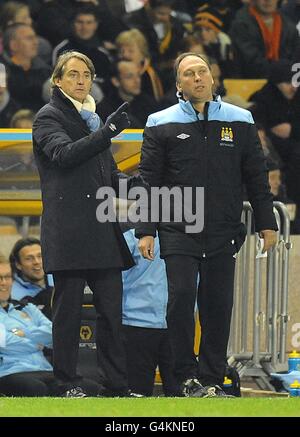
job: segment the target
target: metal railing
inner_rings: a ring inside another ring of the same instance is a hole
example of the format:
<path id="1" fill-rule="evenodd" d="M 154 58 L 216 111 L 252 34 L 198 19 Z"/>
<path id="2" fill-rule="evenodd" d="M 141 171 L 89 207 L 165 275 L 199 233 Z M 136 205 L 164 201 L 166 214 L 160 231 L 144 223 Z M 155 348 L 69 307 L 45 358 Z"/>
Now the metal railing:
<path id="1" fill-rule="evenodd" d="M 277 234 L 277 243 L 275 247 L 268 251 L 267 259 L 256 256 L 258 252 L 257 245 L 259 239 L 258 235 L 253 233 L 254 223 L 253 212 L 249 202 L 244 202 L 242 218 L 247 230 L 246 240 L 237 258 L 235 281 L 235 294 L 230 339 L 228 349 L 229 364 L 234 365 L 242 376 L 251 376 L 257 378 L 257 384 L 263 388 L 273 388 L 269 383 L 267 377 L 270 373 L 287 369 L 286 346 L 288 315 L 288 280 L 289 252 L 291 248 L 290 235 L 290 220 L 288 210 L 282 202 L 274 202 L 274 211 L 279 230 Z"/>

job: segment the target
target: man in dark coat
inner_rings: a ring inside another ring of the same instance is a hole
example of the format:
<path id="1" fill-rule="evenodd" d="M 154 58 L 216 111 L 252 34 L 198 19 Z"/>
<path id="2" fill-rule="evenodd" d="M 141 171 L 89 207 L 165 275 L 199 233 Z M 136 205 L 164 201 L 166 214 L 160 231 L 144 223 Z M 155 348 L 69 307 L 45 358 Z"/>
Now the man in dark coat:
<path id="1" fill-rule="evenodd" d="M 279 59 L 284 59 L 293 62 L 297 62 L 300 48 L 300 41 L 297 30 L 294 24 L 287 19 L 278 9 L 278 1 L 266 2 L 262 0 L 252 0 L 251 4 L 246 4 L 237 14 L 231 26 L 230 33 L 237 61 L 237 67 L 240 71 L 241 77 L 246 78 L 265 78 L 269 77 L 271 65 Z"/>
<path id="2" fill-rule="evenodd" d="M 129 268 L 133 265 L 133 260 L 117 223 L 97 221 L 96 214 L 97 204 L 96 193 L 99 188 L 105 186 L 118 188 L 119 179 L 127 177 L 120 173 L 109 149 L 113 137 L 129 126 L 128 115 L 124 112 L 125 104 L 109 117 L 105 125 L 100 128 L 101 121 L 95 110 L 95 102 L 89 94 L 95 72 L 93 64 L 89 58 L 78 52 L 67 52 L 60 57 L 52 75 L 53 94 L 50 102 L 39 111 L 33 125 L 33 148 L 40 176 L 43 204 L 41 235 L 42 250 L 45 272 L 53 274 L 55 289 L 53 300 L 53 329 L 54 371 L 56 377 L 62 382 L 61 386 L 65 396 L 84 397 L 84 393 L 80 386 L 80 378 L 76 373 L 82 298 L 86 281 L 93 292 L 93 299 L 99 321 L 97 326 L 99 361 L 104 383 L 108 390 L 106 394 L 124 396 L 128 395 L 126 364 L 121 336 L 122 270 Z"/>

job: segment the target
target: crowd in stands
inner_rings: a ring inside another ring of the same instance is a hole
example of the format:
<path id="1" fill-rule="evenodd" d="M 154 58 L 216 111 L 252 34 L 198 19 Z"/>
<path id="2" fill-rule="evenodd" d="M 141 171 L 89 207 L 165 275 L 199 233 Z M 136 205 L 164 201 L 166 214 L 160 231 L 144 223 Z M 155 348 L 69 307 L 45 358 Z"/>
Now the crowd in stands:
<path id="1" fill-rule="evenodd" d="M 59 55 L 68 50 L 76 50 L 85 54 L 93 61 L 97 73 L 91 92 L 97 103 L 97 112 L 103 121 L 124 102 L 129 102 L 128 113 L 132 128 L 143 128 L 150 114 L 177 102 L 173 76 L 173 61 L 182 52 L 190 51 L 206 55 L 211 62 L 215 93 L 220 95 L 228 102 L 242 106 L 251 111 L 257 124 L 259 137 L 267 160 L 271 190 L 275 200 L 296 204 L 297 212 L 292 231 L 300 233 L 300 98 L 299 85 L 292 79 L 296 72 L 291 68 L 300 58 L 300 0 L 294 0 L 240 0 L 146 0 L 142 8 L 130 12 L 127 8 L 130 3 L 122 0 L 94 0 L 88 1 L 66 0 L 36 0 L 10 1 L 2 0 L 0 10 L 0 61 L 5 67 L 6 74 L 0 78 L 0 128 L 31 128 L 34 115 L 50 98 L 50 75 Z M 43 272 L 40 241 L 34 238 L 18 240 L 12 249 L 9 261 L 0 259 L 0 365 L 8 358 L 4 355 L 19 344 L 19 351 L 10 367 L 0 367 L 0 393 L 12 394 L 47 395 L 59 392 L 54 384 L 50 357 L 43 353 L 51 344 L 51 298 L 53 290 L 52 278 Z M 169 349 L 164 313 L 157 323 L 135 320 L 141 309 L 138 302 L 127 304 L 130 288 L 127 283 L 138 274 L 157 275 L 162 266 L 159 254 L 155 253 L 158 266 L 143 265 L 132 232 L 128 231 L 126 240 L 137 262 L 137 270 L 130 269 L 124 276 L 123 324 L 127 333 L 127 350 L 132 389 L 144 395 L 152 395 L 156 365 L 165 366 L 165 394 L 175 393 L 167 356 L 160 353 Z M 248 102 L 236 96 L 227 95 L 224 78 L 251 79 L 266 78 L 266 85 L 250 97 Z M 137 356 L 146 341 L 150 347 L 141 368 L 137 368 Z M 19 169 L 35 168 L 34 161 L 25 154 Z M 16 380 L 10 375 L 26 372 L 32 378 L 28 387 L 22 378 Z M 18 367 L 17 363 L 26 356 L 28 367 Z M 24 328 L 16 329 L 11 321 L 16 318 Z M 167 298 L 165 289 L 160 298 Z M 39 367 L 32 366 L 35 359 Z M 16 390 L 23 387 L 23 393 Z"/>
<path id="2" fill-rule="evenodd" d="M 3 0 L 0 10 L 0 62 L 5 65 L 6 75 L 0 80 L 0 128 L 30 128 L 32 119 L 39 108 L 49 101 L 51 89 L 49 80 L 52 68 L 60 54 L 68 50 L 78 50 L 91 58 L 95 66 L 96 76 L 91 92 L 97 103 L 97 111 L 103 120 L 123 102 L 129 102 L 129 114 L 132 128 L 143 128 L 149 114 L 176 103 L 177 99 L 173 78 L 173 61 L 180 52 L 190 51 L 205 54 L 213 65 L 215 85 L 215 91 L 229 102 L 246 107 L 252 111 L 256 122 L 260 125 L 276 153 L 269 157 L 269 164 L 273 169 L 275 164 L 280 169 L 289 200 L 299 206 L 300 200 L 298 178 L 300 135 L 296 121 L 300 115 L 298 82 L 291 80 L 297 71 L 291 69 L 300 57 L 300 2 L 296 0 L 210 0 L 145 0 L 139 9 L 131 9 L 131 1 L 117 0 L 110 1 L 104 0 L 79 1 L 75 0 L 25 0 L 19 1 Z M 249 99 L 255 103 L 252 107 L 235 96 L 226 95 L 227 91 L 223 84 L 223 78 L 250 79 L 264 78 L 269 82 L 263 89 Z M 294 232 L 300 232 L 300 225 L 295 224 Z"/>

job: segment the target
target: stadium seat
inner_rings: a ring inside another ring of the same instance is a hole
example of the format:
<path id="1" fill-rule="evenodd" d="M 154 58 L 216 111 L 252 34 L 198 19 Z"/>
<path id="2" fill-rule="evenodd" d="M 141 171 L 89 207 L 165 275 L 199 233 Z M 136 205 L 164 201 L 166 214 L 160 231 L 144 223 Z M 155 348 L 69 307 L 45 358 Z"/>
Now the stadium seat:
<path id="1" fill-rule="evenodd" d="M 238 95 L 247 101 L 251 95 L 255 92 L 259 90 L 267 83 L 267 79 L 224 79 L 224 84 L 226 91 L 226 95 L 230 96 L 231 95 Z"/>
<path id="2" fill-rule="evenodd" d="M 6 224 L 8 225 L 0 225 L 0 234 L 1 236 L 8 235 L 14 235 L 18 234 L 18 231 L 16 226 L 11 224 Z"/>

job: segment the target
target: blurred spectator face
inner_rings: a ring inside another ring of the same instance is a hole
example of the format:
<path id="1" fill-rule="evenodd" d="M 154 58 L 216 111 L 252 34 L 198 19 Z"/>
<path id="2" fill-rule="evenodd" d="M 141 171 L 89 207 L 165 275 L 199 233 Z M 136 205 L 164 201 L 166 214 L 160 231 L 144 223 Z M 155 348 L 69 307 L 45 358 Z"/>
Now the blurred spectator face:
<path id="1" fill-rule="evenodd" d="M 252 0 L 253 5 L 257 10 L 257 11 L 263 15 L 268 15 L 276 11 L 277 9 L 278 0 Z"/>
<path id="2" fill-rule="evenodd" d="M 89 93 L 92 85 L 92 78 L 91 73 L 88 67 L 82 60 L 75 58 L 70 58 L 64 67 L 63 74 L 61 78 L 56 79 L 55 84 L 71 97 L 79 102 L 83 102 Z"/>
<path id="3" fill-rule="evenodd" d="M 30 26 L 32 25 L 32 19 L 30 15 L 30 11 L 28 7 L 26 6 L 24 6 L 24 7 L 18 10 L 14 18 L 14 23 L 22 23 L 26 24 Z"/>
<path id="4" fill-rule="evenodd" d="M 133 44 L 122 44 L 119 50 L 119 57 L 128 60 L 132 61 L 139 65 L 143 62 L 144 59 L 140 49 L 136 43 L 131 43 Z"/>
<path id="5" fill-rule="evenodd" d="M 12 281 L 12 275 L 11 268 L 9 263 L 0 263 L 0 304 L 5 301 L 6 303 L 9 298 L 11 293 Z"/>
<path id="6" fill-rule="evenodd" d="M 285 82 L 281 82 L 283 83 L 279 83 L 276 85 L 283 95 L 287 100 L 292 100 L 294 97 L 297 91 L 297 87 L 296 89 L 291 83 Z"/>
<path id="7" fill-rule="evenodd" d="M 212 92 L 213 80 L 211 72 L 205 61 L 195 56 L 190 55 L 184 58 L 179 64 L 177 76 L 177 87 L 178 91 L 183 93 L 184 98 L 191 101 L 193 103 L 203 103 L 204 101 L 208 101 L 212 99 Z"/>
<path id="8" fill-rule="evenodd" d="M 166 24 L 170 22 L 172 9 L 170 6 L 160 6 L 153 9 L 153 14 L 155 22 L 160 23 Z"/>
<path id="9" fill-rule="evenodd" d="M 16 265 L 17 269 L 21 271 L 23 278 L 33 283 L 41 281 L 44 277 L 45 274 L 43 268 L 42 261 L 41 246 L 37 244 L 32 244 L 34 245 L 25 246 L 20 250 L 18 255 L 19 257 L 19 261 L 20 262 L 16 261 Z"/>
<path id="10" fill-rule="evenodd" d="M 138 96 L 141 92 L 141 79 L 140 68 L 133 62 L 120 62 L 118 66 L 119 72 L 119 76 L 114 84 L 124 93 L 130 96 Z"/>
<path id="11" fill-rule="evenodd" d="M 281 184 L 281 173 L 280 169 L 276 169 L 276 170 L 269 171 L 268 178 L 269 176 L 269 181 L 270 189 L 273 195 L 276 196 L 278 195 L 280 186 Z"/>
<path id="12" fill-rule="evenodd" d="M 12 56 L 19 55 L 27 59 L 32 59 L 37 56 L 38 46 L 38 40 L 35 31 L 31 27 L 27 26 L 23 26 L 16 30 L 14 38 L 10 42 L 10 49 Z"/>
<path id="13" fill-rule="evenodd" d="M 197 33 L 199 36 L 203 45 L 208 45 L 216 42 L 217 40 L 217 32 L 212 29 L 212 28 L 204 26 L 202 26 L 198 28 Z"/>
<path id="14" fill-rule="evenodd" d="M 74 32 L 76 36 L 83 40 L 88 40 L 92 38 L 95 34 L 96 31 L 98 27 L 98 23 L 94 15 L 90 14 L 80 14 L 75 18 L 74 23 Z"/>
<path id="15" fill-rule="evenodd" d="M 16 122 L 14 128 L 19 129 L 32 129 L 32 121 L 31 119 L 27 119 L 23 118 L 25 119 L 21 119 Z"/>

